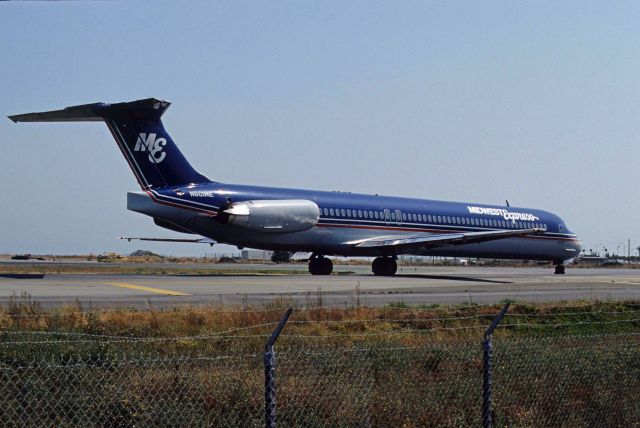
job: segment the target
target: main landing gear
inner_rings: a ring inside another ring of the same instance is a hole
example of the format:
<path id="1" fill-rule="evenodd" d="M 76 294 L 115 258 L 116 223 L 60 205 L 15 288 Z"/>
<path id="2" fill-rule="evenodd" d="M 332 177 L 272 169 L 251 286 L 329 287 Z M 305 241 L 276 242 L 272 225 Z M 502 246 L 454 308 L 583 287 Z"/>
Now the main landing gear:
<path id="1" fill-rule="evenodd" d="M 314 254 L 310 257 L 308 266 L 309 272 L 313 275 L 330 275 L 333 269 L 333 265 L 331 260 L 321 255 Z"/>
<path id="2" fill-rule="evenodd" d="M 394 257 L 378 257 L 373 260 L 372 266 L 372 270 L 374 275 L 379 276 L 392 276 L 396 274 L 397 268 L 397 263 Z"/>
<path id="3" fill-rule="evenodd" d="M 564 264 L 560 263 L 559 263 L 555 265 L 554 275 L 564 275 L 565 273 L 565 268 Z"/>

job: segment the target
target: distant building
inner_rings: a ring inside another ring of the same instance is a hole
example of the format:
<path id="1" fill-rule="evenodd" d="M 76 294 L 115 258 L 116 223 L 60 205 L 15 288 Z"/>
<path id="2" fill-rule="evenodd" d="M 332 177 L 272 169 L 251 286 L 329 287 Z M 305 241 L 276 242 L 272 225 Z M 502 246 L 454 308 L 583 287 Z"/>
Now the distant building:
<path id="1" fill-rule="evenodd" d="M 272 252 L 263 250 L 243 249 L 241 252 L 241 260 L 254 260 L 267 261 L 271 260 Z"/>
<path id="2" fill-rule="evenodd" d="M 581 256 L 575 259 L 575 263 L 578 264 L 589 264 L 598 265 L 603 263 L 607 261 L 609 259 L 605 257 L 595 256 L 587 255 L 589 256 Z"/>

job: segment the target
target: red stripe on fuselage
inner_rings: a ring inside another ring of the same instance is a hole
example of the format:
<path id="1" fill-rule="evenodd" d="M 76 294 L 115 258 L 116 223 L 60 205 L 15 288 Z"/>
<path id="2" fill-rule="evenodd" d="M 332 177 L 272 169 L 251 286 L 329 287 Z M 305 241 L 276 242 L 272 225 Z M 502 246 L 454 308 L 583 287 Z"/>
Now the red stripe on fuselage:
<path id="1" fill-rule="evenodd" d="M 207 213 L 211 217 L 217 216 L 217 212 L 192 207 L 175 203 L 164 201 L 156 198 L 153 193 L 149 190 L 143 189 L 151 198 L 154 202 L 163 205 L 165 205 L 193 211 Z"/>

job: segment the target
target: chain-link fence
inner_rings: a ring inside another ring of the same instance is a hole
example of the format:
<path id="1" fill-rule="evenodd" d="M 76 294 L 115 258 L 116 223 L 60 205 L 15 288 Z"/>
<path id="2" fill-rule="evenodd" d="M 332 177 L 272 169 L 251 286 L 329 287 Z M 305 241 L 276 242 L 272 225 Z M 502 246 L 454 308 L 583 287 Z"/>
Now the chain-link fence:
<path id="1" fill-rule="evenodd" d="M 92 361 L 68 359 L 59 362 L 25 361 L 18 364 L 5 361 L 0 365 L 0 426 L 34 426 L 121 427 L 144 426 L 148 427 L 181 426 L 261 426 L 263 422 L 260 360 L 259 356 L 199 358 L 172 358 L 148 355 L 144 357 L 113 357 Z"/>
<path id="2" fill-rule="evenodd" d="M 514 340 L 496 340 L 494 354 L 494 410 L 493 419 L 498 426 L 564 426 L 625 427 L 640 426 L 640 334 L 623 334 L 619 335 L 603 335 L 577 336 Z"/>
<path id="3" fill-rule="evenodd" d="M 278 319 L 259 320 L 260 324 L 224 331 L 225 335 L 177 337 L 122 337 L 72 332 L 6 331 L 0 334 L 0 426 L 154 426 L 265 426 L 265 390 L 264 345 Z M 420 313 L 396 311 L 371 320 L 371 314 L 353 313 L 354 319 L 335 320 L 335 313 L 294 314 L 275 347 L 275 402 L 278 426 L 304 427 L 359 427 L 478 426 L 482 424 L 483 372 L 482 334 L 492 317 L 480 313 L 443 317 Z M 493 410 L 490 421 L 497 426 L 640 426 L 640 324 L 636 311 L 584 313 L 578 310 L 566 310 L 557 315 L 515 313 L 499 327 L 493 340 Z M 521 321 L 535 316 L 534 323 Z"/>

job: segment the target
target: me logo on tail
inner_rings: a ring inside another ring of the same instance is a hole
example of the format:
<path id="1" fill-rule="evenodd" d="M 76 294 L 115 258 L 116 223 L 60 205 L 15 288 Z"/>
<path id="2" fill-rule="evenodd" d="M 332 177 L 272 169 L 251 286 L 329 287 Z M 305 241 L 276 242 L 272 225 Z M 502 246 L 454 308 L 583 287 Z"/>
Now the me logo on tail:
<path id="1" fill-rule="evenodd" d="M 140 133 L 137 139 L 134 149 L 135 152 L 143 151 L 148 151 L 149 153 L 148 158 L 151 163 L 160 163 L 166 158 L 166 152 L 162 151 L 167 142 L 165 138 L 156 138 L 156 133 Z"/>

